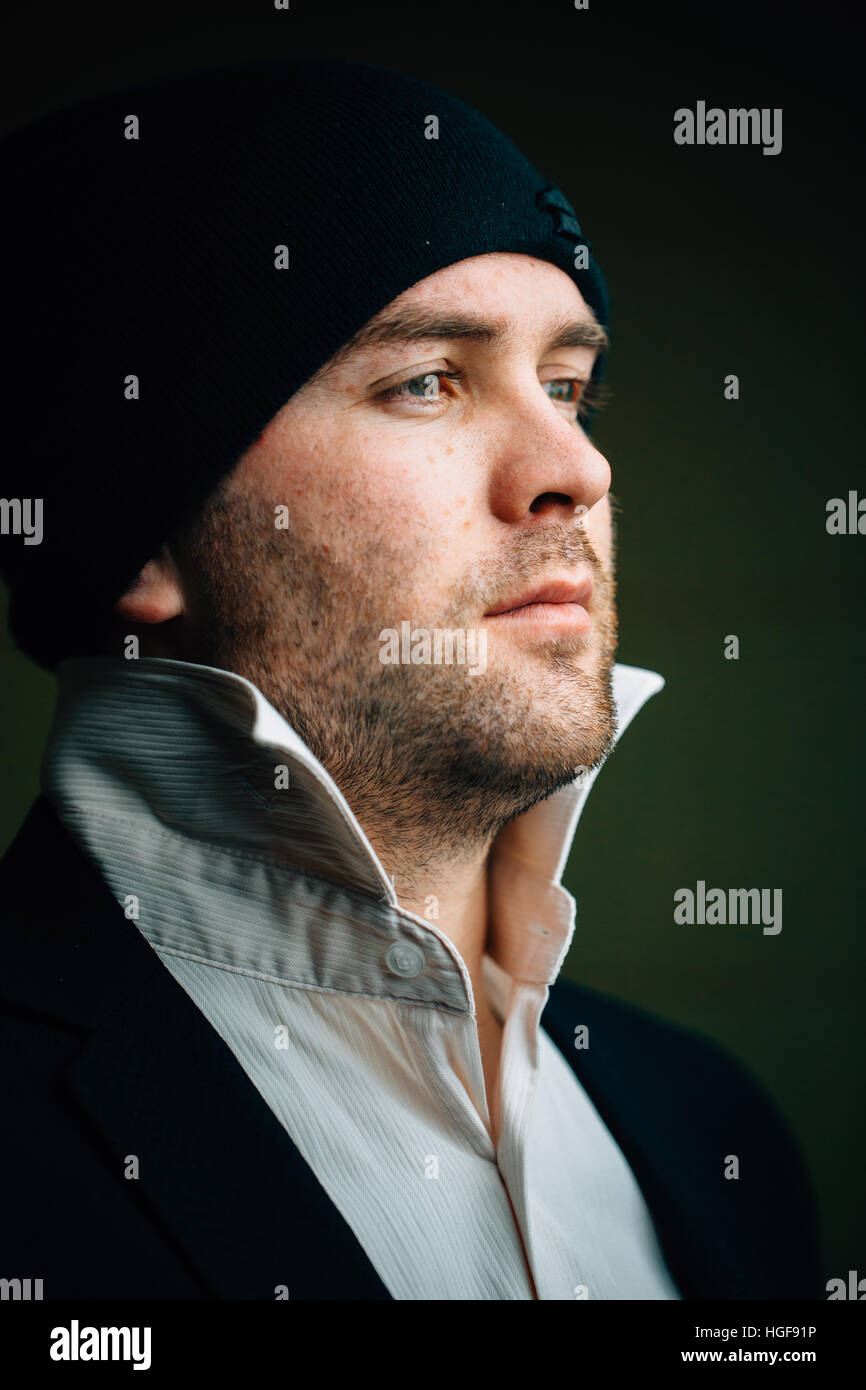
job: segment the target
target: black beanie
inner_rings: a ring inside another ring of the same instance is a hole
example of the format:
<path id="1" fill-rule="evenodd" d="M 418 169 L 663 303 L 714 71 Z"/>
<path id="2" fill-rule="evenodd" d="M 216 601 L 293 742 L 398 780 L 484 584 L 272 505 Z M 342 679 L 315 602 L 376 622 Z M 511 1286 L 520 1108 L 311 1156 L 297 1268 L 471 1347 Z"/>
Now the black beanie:
<path id="1" fill-rule="evenodd" d="M 6 210 L 2 232 L 3 305 L 11 362 L 0 380 L 3 402 L 0 569 L 10 591 L 9 628 L 18 646 L 47 669 L 74 652 L 174 529 L 190 520 L 282 406 L 356 331 L 405 289 L 448 265 L 488 252 L 522 252 L 552 262 L 571 276 L 602 325 L 609 325 L 605 283 L 568 200 L 488 120 L 461 100 L 420 79 L 365 64 L 331 60 L 256 63 L 172 79 L 90 101 L 43 118 L 0 141 L 0 172 Z M 29 545 L 21 528 L 34 520 L 36 499 L 42 506 L 42 539 Z"/>

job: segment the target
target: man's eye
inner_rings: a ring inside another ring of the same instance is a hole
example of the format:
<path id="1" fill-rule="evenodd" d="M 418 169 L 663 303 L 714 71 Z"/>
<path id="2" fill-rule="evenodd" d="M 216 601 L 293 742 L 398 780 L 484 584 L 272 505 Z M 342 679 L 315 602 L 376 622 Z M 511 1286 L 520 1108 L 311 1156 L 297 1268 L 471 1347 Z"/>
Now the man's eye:
<path id="1" fill-rule="evenodd" d="M 587 381 L 579 378 L 552 379 L 544 384 L 545 389 L 554 388 L 548 393 L 553 400 L 576 406 L 575 418 L 577 423 L 584 425 L 592 414 L 602 409 L 606 401 L 606 388 L 597 384 L 593 379 Z"/>
<path id="2" fill-rule="evenodd" d="M 571 404 L 576 403 L 579 399 L 579 392 L 585 384 L 578 379 L 566 378 L 564 379 L 554 379 L 544 383 L 544 388 L 555 388 L 549 392 L 552 399 Z"/>
<path id="3" fill-rule="evenodd" d="M 442 396 L 439 383 L 441 379 L 457 381 L 463 376 L 462 372 L 441 370 L 415 376 L 386 389 L 378 395 L 378 399 L 384 401 L 405 399 L 438 401 Z"/>
<path id="4" fill-rule="evenodd" d="M 416 375 L 378 393 L 376 399 L 381 402 L 407 401 L 418 402 L 422 407 L 427 403 L 435 405 L 452 396 L 450 389 L 447 393 L 442 390 L 442 382 L 457 383 L 466 375 L 460 370 L 437 370 Z M 584 419 L 591 409 L 598 409 L 601 403 L 591 383 L 578 378 L 559 378 L 542 383 L 544 389 L 554 401 L 577 406 L 577 419 Z"/>

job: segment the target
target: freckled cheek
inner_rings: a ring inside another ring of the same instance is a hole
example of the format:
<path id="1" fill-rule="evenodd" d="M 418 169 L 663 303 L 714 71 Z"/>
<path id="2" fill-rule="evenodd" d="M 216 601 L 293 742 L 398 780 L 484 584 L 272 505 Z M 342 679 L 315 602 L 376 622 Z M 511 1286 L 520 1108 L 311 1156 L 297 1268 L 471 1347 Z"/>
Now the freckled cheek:
<path id="1" fill-rule="evenodd" d="M 265 462 L 267 491 L 288 504 L 294 525 L 308 540 L 328 547 L 334 561 L 367 552 L 372 537 L 383 563 L 405 570 L 410 556 L 414 567 L 440 571 L 449 553 L 465 549 L 477 511 L 477 501 L 467 487 L 468 460 L 451 444 L 438 444 L 427 439 L 322 431 L 320 420 L 314 430 L 285 429 L 274 439 Z"/>
<path id="2" fill-rule="evenodd" d="M 403 436 L 372 437 L 349 446 L 345 457 L 352 458 L 352 484 L 360 509 L 372 498 L 378 511 L 399 517 L 401 529 L 418 531 L 419 536 L 426 534 L 432 525 L 452 524 L 456 515 L 461 522 L 466 511 L 465 499 L 466 463 L 452 445 Z M 458 507 L 455 500 L 459 494 L 465 504 Z"/>

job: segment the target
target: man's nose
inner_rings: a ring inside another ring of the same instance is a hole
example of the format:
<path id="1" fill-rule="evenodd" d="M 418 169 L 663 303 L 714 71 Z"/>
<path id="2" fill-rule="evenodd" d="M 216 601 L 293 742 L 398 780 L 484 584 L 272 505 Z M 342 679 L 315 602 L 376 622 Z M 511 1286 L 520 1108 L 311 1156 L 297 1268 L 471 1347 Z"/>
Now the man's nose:
<path id="1" fill-rule="evenodd" d="M 491 431 L 490 507 L 497 518 L 508 523 L 573 520 L 586 515 L 610 491 L 611 471 L 607 460 L 573 419 L 561 412 L 536 382 L 536 390 L 522 392 L 517 402 L 511 397 L 511 404 Z"/>

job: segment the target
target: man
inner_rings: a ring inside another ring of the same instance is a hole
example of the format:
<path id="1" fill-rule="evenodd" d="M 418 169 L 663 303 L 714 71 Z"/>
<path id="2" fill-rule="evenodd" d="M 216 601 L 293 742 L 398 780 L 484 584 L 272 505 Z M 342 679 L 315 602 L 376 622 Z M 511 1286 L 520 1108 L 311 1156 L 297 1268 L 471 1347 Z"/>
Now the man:
<path id="1" fill-rule="evenodd" d="M 569 201 L 476 111 L 420 80 L 362 65 L 325 62 L 228 70 L 102 99 L 13 136 L 6 155 L 24 208 L 6 254 L 23 353 L 10 398 L 17 499 L 44 499 L 44 539 L 4 539 L 11 628 L 22 648 L 58 674 L 58 706 L 42 769 L 42 792 L 2 866 L 4 1097 L 12 1139 L 4 1148 L 4 1276 L 43 1278 L 45 1298 L 624 1299 L 819 1297 L 812 1196 L 797 1148 L 755 1081 L 714 1044 L 558 978 L 574 929 L 574 903 L 560 881 L 580 811 L 597 770 L 661 677 L 617 664 L 610 466 L 588 434 L 608 338 L 605 284 Z"/>

